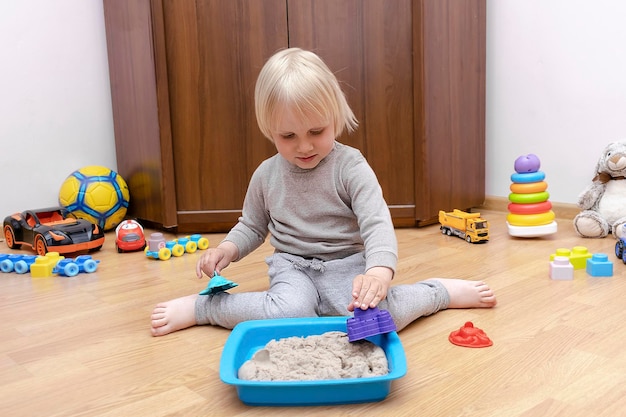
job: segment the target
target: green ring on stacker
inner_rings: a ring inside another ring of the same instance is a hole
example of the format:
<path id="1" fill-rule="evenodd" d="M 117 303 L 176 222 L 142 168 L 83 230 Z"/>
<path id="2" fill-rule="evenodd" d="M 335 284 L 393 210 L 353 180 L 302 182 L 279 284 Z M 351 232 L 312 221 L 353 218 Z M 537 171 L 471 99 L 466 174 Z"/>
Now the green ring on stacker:
<path id="1" fill-rule="evenodd" d="M 523 194 L 515 193 L 509 193 L 509 200 L 514 203 L 522 204 L 537 203 L 545 201 L 549 199 L 549 193 L 546 191 L 542 192 L 534 193 Z"/>

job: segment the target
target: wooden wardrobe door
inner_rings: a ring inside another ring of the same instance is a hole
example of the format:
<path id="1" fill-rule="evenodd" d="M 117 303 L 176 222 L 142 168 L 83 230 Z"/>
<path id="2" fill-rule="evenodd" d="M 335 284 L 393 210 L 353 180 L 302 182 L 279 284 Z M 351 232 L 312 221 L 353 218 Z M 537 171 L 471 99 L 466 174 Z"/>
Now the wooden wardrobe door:
<path id="1" fill-rule="evenodd" d="M 254 88 L 257 75 L 268 56 L 287 45 L 287 26 L 285 3 L 280 0 L 166 0 L 164 4 L 165 34 L 171 115 L 173 152 L 177 194 L 176 199 L 179 223 L 234 222 L 239 214 L 250 177 L 260 162 L 275 153 L 275 148 L 258 130 L 254 110 Z"/>
<path id="2" fill-rule="evenodd" d="M 341 136 L 340 141 L 360 149 L 364 154 L 377 175 L 396 225 L 415 225 L 414 210 L 414 172 L 412 46 L 411 0 L 380 1 L 376 0 L 289 0 L 289 47 L 300 47 L 311 50 L 320 55 L 335 73 L 359 122 L 359 128 L 354 134 Z"/>

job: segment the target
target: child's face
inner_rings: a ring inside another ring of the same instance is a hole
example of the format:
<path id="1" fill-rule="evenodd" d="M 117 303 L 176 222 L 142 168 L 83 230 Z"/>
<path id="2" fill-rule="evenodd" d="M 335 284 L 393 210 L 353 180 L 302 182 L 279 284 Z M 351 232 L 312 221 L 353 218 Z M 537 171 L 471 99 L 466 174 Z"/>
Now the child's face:
<path id="1" fill-rule="evenodd" d="M 272 132 L 272 138 L 279 154 L 289 162 L 303 169 L 311 169 L 316 167 L 322 159 L 326 157 L 332 150 L 335 142 L 335 132 L 334 125 L 332 121 L 309 115 L 304 120 L 295 113 L 289 108 L 285 108 L 280 112 L 275 129 Z"/>

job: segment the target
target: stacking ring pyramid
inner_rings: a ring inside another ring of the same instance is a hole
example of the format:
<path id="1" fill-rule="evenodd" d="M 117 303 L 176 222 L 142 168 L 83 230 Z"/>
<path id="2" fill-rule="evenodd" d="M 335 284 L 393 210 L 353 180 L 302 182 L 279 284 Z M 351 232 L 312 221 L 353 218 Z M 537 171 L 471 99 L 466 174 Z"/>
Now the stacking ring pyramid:
<path id="1" fill-rule="evenodd" d="M 511 182 L 509 200 L 507 222 L 510 236 L 523 237 L 536 237 L 556 233 L 558 224 L 554 221 L 556 215 L 552 210 L 552 205 L 549 200 L 548 185 L 545 179 L 545 173 L 539 170 L 540 166 L 540 159 L 534 153 L 517 157 L 514 165 L 515 173 L 511 175 Z"/>

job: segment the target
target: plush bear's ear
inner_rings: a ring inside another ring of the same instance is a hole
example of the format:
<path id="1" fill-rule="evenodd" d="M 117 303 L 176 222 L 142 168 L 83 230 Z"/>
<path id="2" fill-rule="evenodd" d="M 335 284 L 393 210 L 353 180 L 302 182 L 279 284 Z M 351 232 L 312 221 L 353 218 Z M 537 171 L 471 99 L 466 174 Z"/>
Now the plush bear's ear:
<path id="1" fill-rule="evenodd" d="M 596 167 L 594 174 L 595 175 L 594 180 L 595 181 L 599 174 L 605 173 L 609 177 L 607 180 L 611 178 L 609 174 L 605 172 L 606 166 L 607 156 L 615 146 L 618 143 L 614 142 L 607 145 L 604 149 L 600 157 L 597 162 Z"/>
<path id="2" fill-rule="evenodd" d="M 592 182 L 596 182 L 599 178 L 599 176 L 602 172 L 603 161 L 604 161 L 607 152 L 608 152 L 611 145 L 609 145 L 603 149 L 602 153 L 598 159 L 596 163 L 594 174 L 594 176 Z"/>

